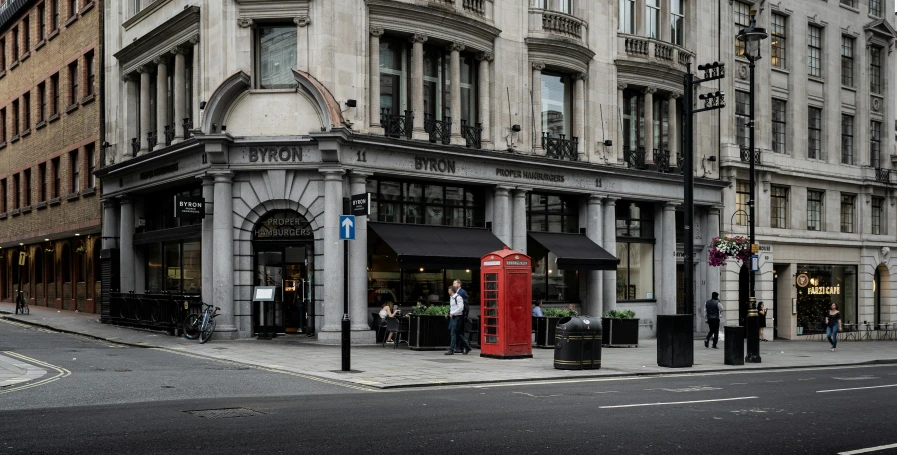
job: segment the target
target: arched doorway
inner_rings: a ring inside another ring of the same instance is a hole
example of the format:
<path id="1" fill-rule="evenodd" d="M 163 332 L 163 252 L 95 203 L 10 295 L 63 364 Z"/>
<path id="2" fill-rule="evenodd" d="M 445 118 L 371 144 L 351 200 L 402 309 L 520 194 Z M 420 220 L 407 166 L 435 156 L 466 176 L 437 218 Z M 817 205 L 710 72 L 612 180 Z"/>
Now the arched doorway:
<path id="1" fill-rule="evenodd" d="M 264 325 L 269 327 L 277 333 L 312 333 L 314 329 L 313 321 L 314 317 L 312 276 L 313 266 L 313 231 L 308 221 L 300 214 L 291 210 L 276 210 L 268 213 L 259 220 L 253 228 L 254 274 L 254 286 L 274 286 L 274 303 L 266 308 Z M 253 330 L 259 332 L 259 311 L 258 304 L 253 305 Z"/>

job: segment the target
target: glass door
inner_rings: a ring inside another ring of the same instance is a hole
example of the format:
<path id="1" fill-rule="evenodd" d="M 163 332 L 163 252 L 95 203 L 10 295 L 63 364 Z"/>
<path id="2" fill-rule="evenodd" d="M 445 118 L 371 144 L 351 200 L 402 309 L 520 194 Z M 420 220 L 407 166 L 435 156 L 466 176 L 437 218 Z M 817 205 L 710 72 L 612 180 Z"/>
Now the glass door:
<path id="1" fill-rule="evenodd" d="M 275 286 L 275 302 L 254 303 L 254 315 L 253 319 L 256 330 L 259 325 L 273 327 L 277 334 L 285 333 L 284 316 L 283 312 L 284 304 L 284 268 L 282 251 L 259 251 L 256 255 L 256 273 L 255 286 Z M 262 307 L 264 310 L 260 318 Z"/>
<path id="2" fill-rule="evenodd" d="M 283 246 L 267 245 L 256 253 L 256 286 L 275 286 L 275 302 L 265 305 L 264 326 L 274 326 L 277 334 L 296 333 L 309 333 L 315 331 L 312 322 L 313 316 L 313 288 L 309 271 L 311 270 L 309 248 L 305 246 Z M 260 324 L 259 319 L 260 308 L 258 303 L 254 303 L 253 323 L 256 328 Z"/>

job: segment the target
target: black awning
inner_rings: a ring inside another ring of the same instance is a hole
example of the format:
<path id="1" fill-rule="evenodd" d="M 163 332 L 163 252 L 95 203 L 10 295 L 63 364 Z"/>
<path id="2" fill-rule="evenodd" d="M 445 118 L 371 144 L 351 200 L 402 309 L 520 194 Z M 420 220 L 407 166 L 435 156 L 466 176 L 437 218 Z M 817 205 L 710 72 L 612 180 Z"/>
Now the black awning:
<path id="1" fill-rule="evenodd" d="M 580 234 L 539 232 L 528 232 L 528 251 L 532 257 L 537 257 L 547 251 L 557 256 L 557 268 L 572 270 L 616 270 L 619 260 L 584 235 Z"/>
<path id="2" fill-rule="evenodd" d="M 397 254 L 399 268 L 415 268 L 458 269 L 479 268 L 480 259 L 486 254 L 503 249 L 505 245 L 487 229 L 383 223 L 370 222 L 366 225 Z"/>

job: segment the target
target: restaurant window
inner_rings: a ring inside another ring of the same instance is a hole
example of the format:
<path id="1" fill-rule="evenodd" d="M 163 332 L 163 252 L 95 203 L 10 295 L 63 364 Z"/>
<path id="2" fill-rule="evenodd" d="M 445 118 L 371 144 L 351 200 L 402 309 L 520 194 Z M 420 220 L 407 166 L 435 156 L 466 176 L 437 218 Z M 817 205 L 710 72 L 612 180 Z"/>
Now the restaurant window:
<path id="1" fill-rule="evenodd" d="M 842 35 L 841 44 L 841 85 L 848 87 L 854 87 L 854 38 Z"/>
<path id="2" fill-rule="evenodd" d="M 751 5 L 737 1 L 732 3 L 734 11 L 735 23 L 735 29 L 732 36 L 737 36 L 740 31 L 748 27 L 750 23 L 750 15 Z M 744 57 L 745 47 L 744 42 L 734 37 L 735 45 L 735 55 L 739 57 Z"/>
<path id="3" fill-rule="evenodd" d="M 31 177 L 31 169 L 25 169 L 23 172 L 23 196 L 24 198 L 23 205 L 27 207 L 31 206 L 32 202 L 31 197 L 31 182 L 32 184 Z"/>
<path id="4" fill-rule="evenodd" d="M 541 87 L 542 131 L 550 136 L 569 135 L 571 128 L 570 124 L 572 103 L 572 81 L 570 76 L 548 72 L 543 72 L 541 76 Z"/>
<path id="5" fill-rule="evenodd" d="M 685 0 L 671 0 L 671 43 L 680 46 L 684 46 L 685 23 L 684 8 L 683 4 Z"/>
<path id="6" fill-rule="evenodd" d="M 46 84 L 47 83 L 43 82 L 38 85 L 37 89 L 38 97 L 38 121 L 41 122 L 45 121 L 47 118 L 47 109 Z"/>
<path id="7" fill-rule="evenodd" d="M 786 125 L 787 114 L 786 101 L 777 99 L 772 99 L 772 141 L 773 151 L 776 153 L 786 153 Z"/>
<path id="8" fill-rule="evenodd" d="M 872 227 L 871 231 L 873 235 L 882 235 L 886 234 L 886 230 L 884 228 L 883 220 L 887 219 L 884 212 L 885 205 L 883 197 L 879 197 L 873 196 L 871 204 L 872 206 L 872 211 L 871 215 Z"/>
<path id="9" fill-rule="evenodd" d="M 646 10 L 646 35 L 648 38 L 659 39 L 661 35 L 660 20 L 660 0 L 645 0 Z"/>
<path id="10" fill-rule="evenodd" d="M 557 256 L 549 251 L 544 255 L 537 257 L 533 257 L 534 264 L 532 276 L 532 298 L 534 302 L 539 301 L 556 303 L 579 302 L 579 270 L 562 270 L 557 267 Z"/>
<path id="11" fill-rule="evenodd" d="M 47 162 L 39 163 L 38 170 L 38 202 L 43 202 L 47 200 Z"/>
<path id="12" fill-rule="evenodd" d="M 410 224 L 440 225 L 462 227 L 485 227 L 485 193 L 482 188 L 453 186 L 406 181 L 378 180 L 368 180 L 368 188 L 372 195 L 372 211 L 370 219 L 382 222 Z"/>
<path id="13" fill-rule="evenodd" d="M 869 13 L 871 16 L 880 17 L 882 16 L 882 0 L 869 0 Z"/>
<path id="14" fill-rule="evenodd" d="M 198 218 L 195 219 L 175 217 L 174 212 L 171 208 L 175 205 L 175 196 L 199 198 L 203 195 L 200 187 L 188 187 L 164 191 L 156 193 L 151 196 L 144 199 L 145 221 L 146 219 L 145 232 L 154 231 L 201 224 L 202 220 Z"/>
<path id="15" fill-rule="evenodd" d="M 80 190 L 80 169 L 78 159 L 78 150 L 76 149 L 69 153 L 70 189 L 69 187 L 70 193 L 78 193 Z"/>
<path id="16" fill-rule="evenodd" d="M 807 56 L 808 66 L 808 74 L 811 76 L 822 77 L 821 69 L 822 61 L 822 55 L 821 51 L 822 45 L 822 29 L 823 28 L 811 25 L 808 28 L 808 52 Z"/>
<path id="17" fill-rule="evenodd" d="M 856 196 L 848 194 L 841 194 L 840 220 L 841 230 L 842 233 L 853 233 L 856 213 L 856 205 L 855 207 Z"/>
<path id="18" fill-rule="evenodd" d="M 620 17 L 619 32 L 627 34 L 636 34 L 636 0 L 620 0 Z"/>
<path id="19" fill-rule="evenodd" d="M 797 268 L 796 287 L 797 325 L 803 328 L 805 335 L 810 330 L 823 330 L 826 313 L 833 303 L 837 305 L 842 317 L 842 323 L 845 325 L 858 323 L 858 285 L 857 265 L 798 264 Z"/>
<path id="20" fill-rule="evenodd" d="M 750 189 L 749 182 L 739 180 L 736 184 L 736 202 L 735 223 L 738 225 L 747 225 L 748 221 L 748 214 L 750 194 Z"/>
<path id="21" fill-rule="evenodd" d="M 854 117 L 850 115 L 842 114 L 841 129 L 841 160 L 842 164 L 854 164 L 854 142 L 853 144 L 854 136 Z"/>
<path id="22" fill-rule="evenodd" d="M 79 82 L 78 67 L 78 63 L 79 62 L 75 61 L 68 65 L 69 88 L 70 92 L 69 100 L 69 106 L 77 104 L 79 100 L 78 96 Z"/>
<path id="23" fill-rule="evenodd" d="M 146 284 L 150 293 L 170 292 L 177 294 L 201 294 L 201 242 L 197 240 L 178 240 L 158 243 L 151 243 L 144 246 L 144 256 L 146 260 Z"/>
<path id="24" fill-rule="evenodd" d="M 736 90 L 736 140 L 738 145 L 743 148 L 749 147 L 749 124 L 750 102 L 750 92 L 744 91 Z"/>
<path id="25" fill-rule="evenodd" d="M 788 188 L 781 186 L 772 186 L 771 191 L 771 228 L 787 228 L 788 202 Z"/>
<path id="26" fill-rule="evenodd" d="M 96 166 L 95 145 L 94 143 L 90 143 L 85 145 L 85 149 L 87 176 L 87 188 L 96 188 L 96 178 L 94 174 Z"/>
<path id="27" fill-rule="evenodd" d="M 870 92 L 879 94 L 882 93 L 882 71 L 881 73 L 882 61 L 881 48 L 876 46 L 872 46 L 869 51 L 870 63 Z"/>
<path id="28" fill-rule="evenodd" d="M 823 225 L 824 191 L 808 190 L 807 193 L 807 229 L 814 231 L 821 231 Z"/>
<path id="29" fill-rule="evenodd" d="M 616 205 L 616 256 L 620 261 L 617 271 L 616 293 L 618 301 L 625 300 L 654 299 L 653 287 L 654 277 L 654 230 L 653 207 L 650 203 L 640 203 L 622 201 Z"/>
<path id="30" fill-rule="evenodd" d="M 534 193 L 529 193 L 527 201 L 527 225 L 529 231 L 575 233 L 579 233 L 579 202 L 577 197 Z"/>
<path id="31" fill-rule="evenodd" d="M 298 85 L 291 71 L 297 66 L 297 27 L 293 25 L 267 25 L 256 28 L 256 49 L 257 60 L 256 65 L 258 77 L 257 86 L 261 89 L 287 89 L 294 88 Z"/>
<path id="32" fill-rule="evenodd" d="M 771 62 L 772 66 L 782 69 L 786 69 L 786 49 L 787 51 L 786 28 L 787 18 L 783 15 L 773 13 L 771 23 Z"/>
<path id="33" fill-rule="evenodd" d="M 877 121 L 870 121 L 870 163 L 873 168 L 881 168 L 881 127 L 882 123 Z"/>
<path id="34" fill-rule="evenodd" d="M 87 78 L 86 83 L 86 96 L 90 96 L 94 94 L 95 90 L 96 75 L 96 71 L 94 63 L 94 52 L 90 50 L 85 56 L 85 62 Z M 168 104 L 173 106 L 173 102 Z"/>
<path id="35" fill-rule="evenodd" d="M 810 106 L 808 109 L 808 158 L 813 159 L 822 159 L 821 153 L 822 147 L 822 137 L 821 133 L 822 121 L 822 109 Z"/>
<path id="36" fill-rule="evenodd" d="M 60 197 L 61 193 L 61 159 L 59 157 L 51 159 L 52 185 L 52 192 L 51 196 L 54 198 Z"/>

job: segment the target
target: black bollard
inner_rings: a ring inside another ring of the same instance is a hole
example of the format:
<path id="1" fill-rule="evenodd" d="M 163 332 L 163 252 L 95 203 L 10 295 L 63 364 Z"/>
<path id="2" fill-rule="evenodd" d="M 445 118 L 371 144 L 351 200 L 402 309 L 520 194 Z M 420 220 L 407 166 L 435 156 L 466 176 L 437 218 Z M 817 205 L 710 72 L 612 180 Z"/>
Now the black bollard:
<path id="1" fill-rule="evenodd" d="M 756 305 L 756 297 L 750 297 L 750 305 L 747 318 L 746 317 L 747 354 L 745 358 L 745 362 L 750 363 L 761 363 L 761 359 L 759 349 L 760 342 L 759 339 L 759 316 Z"/>
<path id="2" fill-rule="evenodd" d="M 342 350 L 342 371 L 350 371 L 350 319 L 347 313 L 342 316 L 342 332 L 341 336 Z"/>

